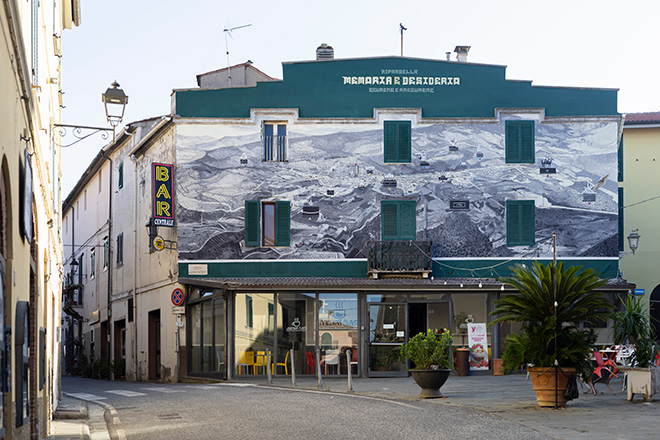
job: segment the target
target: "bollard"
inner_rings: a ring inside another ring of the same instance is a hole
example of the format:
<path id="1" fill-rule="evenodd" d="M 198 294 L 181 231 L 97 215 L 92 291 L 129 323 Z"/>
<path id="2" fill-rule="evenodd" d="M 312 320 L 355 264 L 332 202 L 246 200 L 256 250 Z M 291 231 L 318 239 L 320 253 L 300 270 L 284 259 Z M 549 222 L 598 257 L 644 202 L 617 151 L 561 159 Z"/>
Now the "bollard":
<path id="1" fill-rule="evenodd" d="M 348 392 L 353 392 L 351 364 L 351 360 L 352 358 L 350 349 L 346 350 L 346 356 L 348 384 Z"/>
<path id="2" fill-rule="evenodd" d="M 292 387 L 296 387 L 295 365 L 294 360 L 294 349 L 290 349 L 290 363 L 291 373 Z"/>
<path id="3" fill-rule="evenodd" d="M 272 380 L 271 363 L 271 351 L 268 349 L 266 352 L 266 360 L 267 364 L 266 366 L 267 374 L 267 378 L 268 384 L 273 384 Z"/>
<path id="4" fill-rule="evenodd" d="M 316 348 L 316 358 L 317 378 L 317 389 L 322 389 L 323 387 L 323 382 L 321 373 L 320 358 L 320 348 Z"/>

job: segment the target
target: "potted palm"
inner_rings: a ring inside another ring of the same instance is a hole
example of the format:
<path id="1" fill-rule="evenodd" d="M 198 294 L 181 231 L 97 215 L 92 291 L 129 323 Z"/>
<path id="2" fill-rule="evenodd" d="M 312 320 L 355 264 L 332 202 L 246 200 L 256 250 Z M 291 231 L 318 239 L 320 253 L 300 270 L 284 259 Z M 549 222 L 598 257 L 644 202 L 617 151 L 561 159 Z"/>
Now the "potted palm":
<path id="1" fill-rule="evenodd" d="M 499 278 L 503 282 L 516 288 L 520 294 L 506 296 L 495 302 L 496 308 L 491 314 L 496 316 L 491 325 L 500 322 L 517 322 L 522 324 L 521 332 L 506 337 L 503 357 L 503 371 L 517 370 L 521 365 L 533 365 L 528 370 L 534 386 L 539 406 L 565 406 L 567 400 L 565 393 L 569 380 L 579 374 L 587 378 L 592 369 L 588 359 L 596 339 L 593 329 L 581 330 L 582 323 L 595 324 L 611 315 L 612 305 L 598 289 L 607 283 L 597 276 L 593 270 L 573 266 L 566 268 L 563 262 L 558 263 L 555 270 L 553 266 L 534 262 L 531 267 L 515 266 L 512 276 Z"/>
<path id="2" fill-rule="evenodd" d="M 615 344 L 622 344 L 629 343 L 634 345 L 634 351 L 629 360 L 630 366 L 620 367 L 619 369 L 626 372 L 627 390 L 627 400 L 631 401 L 635 394 L 642 394 L 644 401 L 651 401 L 653 394 L 660 393 L 660 366 L 656 365 L 656 358 L 659 353 L 657 344 L 653 341 L 648 308 L 643 305 L 641 301 L 634 301 L 633 297 L 629 295 L 625 300 L 622 299 L 623 309 L 615 314 L 613 330 Z"/>
<path id="3" fill-rule="evenodd" d="M 410 371 L 415 381 L 422 389 L 419 397 L 426 398 L 434 398 L 443 397 L 439 390 L 446 381 L 452 370 L 451 356 L 452 338 L 448 330 L 439 331 L 428 329 L 426 333 L 419 333 L 401 346 L 400 357 L 402 361 L 409 360 L 415 365 Z"/>

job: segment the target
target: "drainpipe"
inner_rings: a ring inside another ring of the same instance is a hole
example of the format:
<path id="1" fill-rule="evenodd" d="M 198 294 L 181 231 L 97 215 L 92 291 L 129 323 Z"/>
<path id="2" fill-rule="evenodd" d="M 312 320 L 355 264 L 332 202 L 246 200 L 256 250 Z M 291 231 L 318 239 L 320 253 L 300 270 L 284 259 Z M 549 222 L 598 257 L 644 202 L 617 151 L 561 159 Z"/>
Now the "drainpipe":
<path id="1" fill-rule="evenodd" d="M 137 335 L 137 296 L 136 289 L 137 291 L 138 259 L 138 237 L 137 233 L 138 215 L 138 163 L 135 155 L 131 154 L 129 157 L 134 164 L 134 223 L 133 227 L 134 241 L 134 259 L 133 290 L 132 294 L 133 300 L 133 312 L 132 331 L 133 335 L 132 354 L 133 365 L 135 372 L 135 379 L 137 380 L 138 375 L 137 368 L 138 368 L 137 349 L 138 340 Z"/>
<path id="2" fill-rule="evenodd" d="M 108 156 L 106 156 L 104 151 L 103 155 L 110 165 L 109 175 L 108 202 L 108 277 L 107 300 L 107 317 L 108 327 L 107 342 L 108 363 L 112 365 L 112 352 L 111 347 L 112 322 L 111 318 L 112 314 L 112 268 L 113 264 L 112 259 L 112 243 L 113 239 L 112 230 L 112 207 L 113 175 L 113 160 Z M 115 141 L 114 125 L 113 128 L 113 146 Z M 115 379 L 111 367 L 111 380 Z"/>

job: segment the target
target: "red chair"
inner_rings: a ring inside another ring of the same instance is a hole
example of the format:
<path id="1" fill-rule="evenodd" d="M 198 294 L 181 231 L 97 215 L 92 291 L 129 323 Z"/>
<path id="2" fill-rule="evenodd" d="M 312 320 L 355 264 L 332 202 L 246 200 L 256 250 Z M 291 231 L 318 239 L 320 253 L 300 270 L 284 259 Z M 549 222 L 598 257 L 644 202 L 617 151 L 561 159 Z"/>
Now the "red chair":
<path id="1" fill-rule="evenodd" d="M 609 383 L 612 377 L 619 377 L 615 374 L 619 371 L 616 367 L 615 363 L 610 359 L 603 359 L 603 355 L 598 351 L 594 351 L 593 356 L 597 363 L 597 365 L 590 377 L 590 381 L 593 393 L 596 395 L 596 393 L 593 382 L 594 376 L 597 376 L 596 382 L 597 381 L 603 380 L 608 387 L 614 396 L 615 393 Z M 602 373 L 606 370 L 606 374 Z"/>
<path id="2" fill-rule="evenodd" d="M 313 354 L 311 351 L 306 351 L 306 360 L 307 374 L 314 374 L 315 362 Z"/>

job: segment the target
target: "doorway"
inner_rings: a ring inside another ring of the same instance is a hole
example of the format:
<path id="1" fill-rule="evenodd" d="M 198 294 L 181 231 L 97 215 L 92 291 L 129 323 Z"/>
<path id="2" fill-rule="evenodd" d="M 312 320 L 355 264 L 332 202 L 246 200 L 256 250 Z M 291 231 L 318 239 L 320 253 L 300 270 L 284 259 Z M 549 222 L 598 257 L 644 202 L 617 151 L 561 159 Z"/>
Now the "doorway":
<path id="1" fill-rule="evenodd" d="M 155 380 L 160 378 L 161 352 L 161 332 L 160 309 L 149 312 L 148 318 L 148 376 L 149 380 Z"/>

